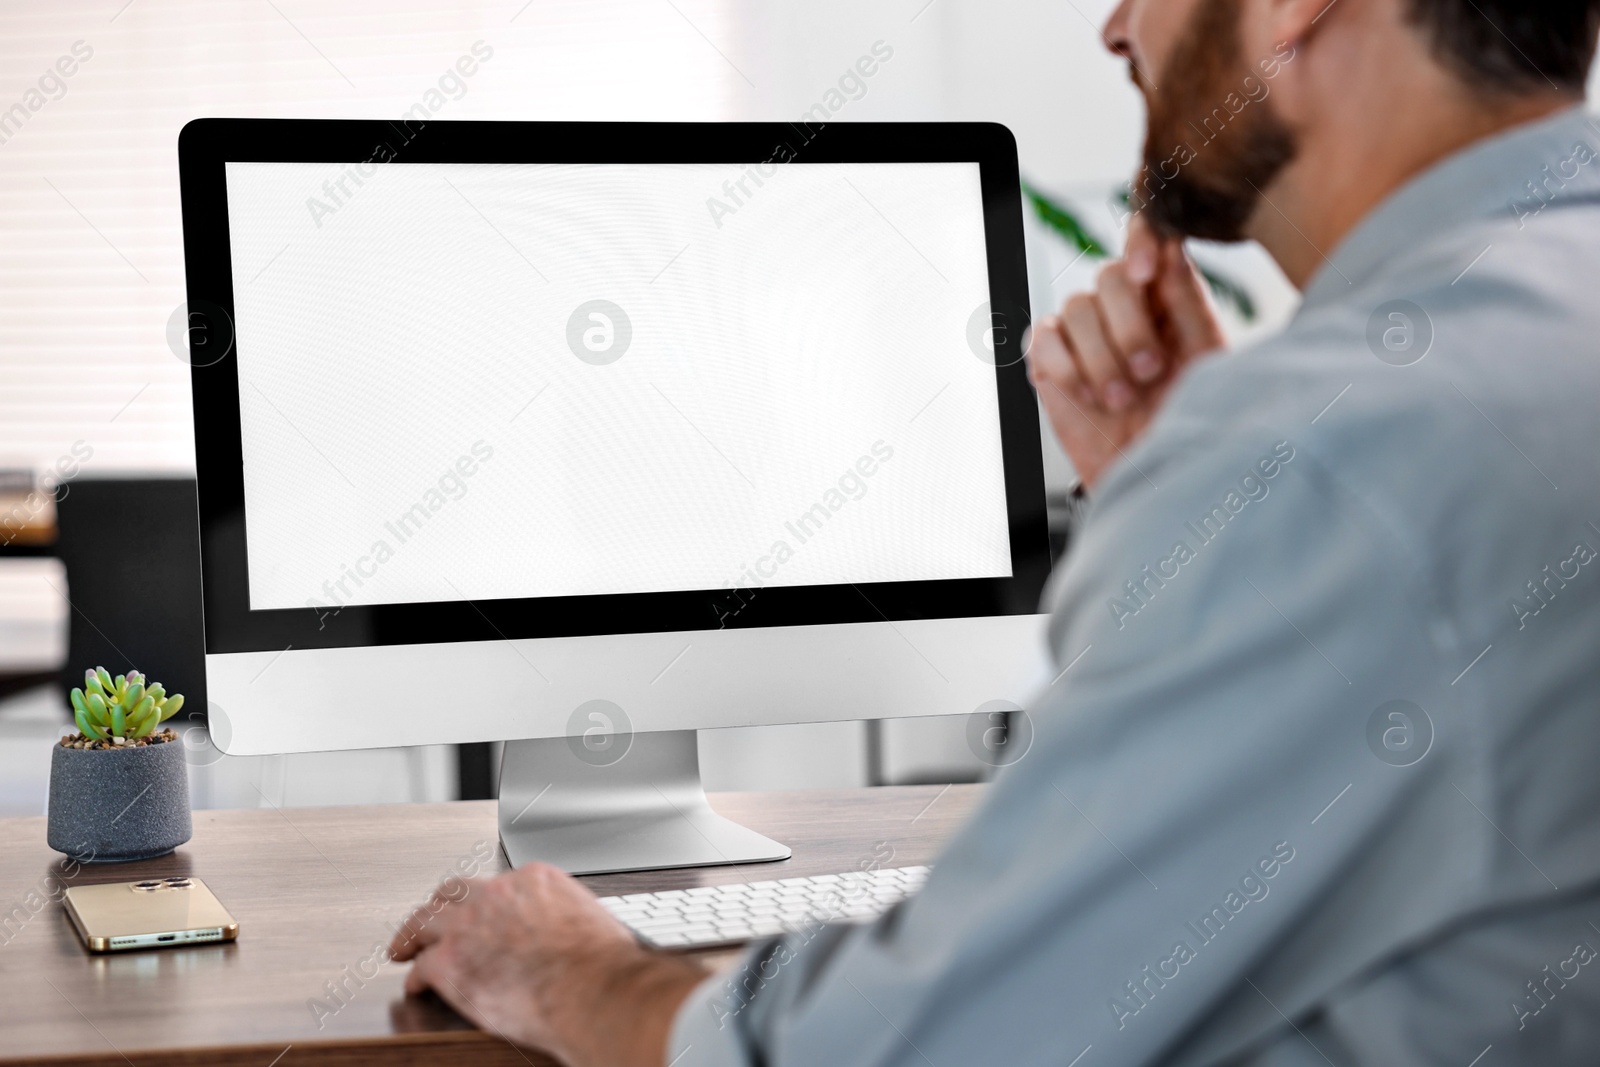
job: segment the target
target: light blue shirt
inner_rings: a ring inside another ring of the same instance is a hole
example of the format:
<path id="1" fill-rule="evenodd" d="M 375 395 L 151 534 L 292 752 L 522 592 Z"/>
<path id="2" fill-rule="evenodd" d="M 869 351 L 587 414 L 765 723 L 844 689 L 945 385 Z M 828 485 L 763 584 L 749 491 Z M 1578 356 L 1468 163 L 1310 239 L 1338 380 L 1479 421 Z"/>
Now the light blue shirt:
<path id="1" fill-rule="evenodd" d="M 1271 341 L 1194 366 L 1140 442 L 1105 477 L 1051 593 L 1050 642 L 1061 676 L 1033 705 L 1033 748 L 1001 775 L 918 896 L 869 927 L 838 926 L 755 946 L 740 971 L 705 982 L 681 1009 L 667 1057 L 676 1064 L 1131 1067 L 1135 1065 L 1590 1065 L 1600 1062 L 1600 164 L 1600 127 L 1577 109 L 1474 145 L 1411 181 L 1366 218 L 1324 262 L 1289 329 Z"/>

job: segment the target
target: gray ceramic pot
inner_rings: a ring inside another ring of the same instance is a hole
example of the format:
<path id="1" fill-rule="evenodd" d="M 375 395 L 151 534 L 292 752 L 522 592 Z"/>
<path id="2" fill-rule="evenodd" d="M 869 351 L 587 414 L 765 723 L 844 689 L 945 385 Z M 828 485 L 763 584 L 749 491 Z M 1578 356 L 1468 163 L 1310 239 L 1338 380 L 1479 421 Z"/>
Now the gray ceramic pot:
<path id="1" fill-rule="evenodd" d="M 192 837 L 192 827 L 184 746 L 180 739 L 152 745 L 96 750 L 53 747 L 47 837 L 50 847 L 83 863 L 135 861 L 165 855 Z"/>

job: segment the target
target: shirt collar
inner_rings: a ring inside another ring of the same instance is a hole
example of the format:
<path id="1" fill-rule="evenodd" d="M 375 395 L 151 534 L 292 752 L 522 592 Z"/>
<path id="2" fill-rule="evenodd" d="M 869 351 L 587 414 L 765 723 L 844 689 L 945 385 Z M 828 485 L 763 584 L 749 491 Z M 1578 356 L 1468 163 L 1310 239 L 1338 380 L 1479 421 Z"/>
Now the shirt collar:
<path id="1" fill-rule="evenodd" d="M 1304 292 L 1301 311 L 1336 301 L 1386 262 L 1450 226 L 1472 218 L 1502 215 L 1508 218 L 1524 216 L 1558 200 L 1600 192 L 1600 120 L 1579 105 L 1481 140 L 1439 161 L 1408 181 L 1357 224 L 1320 268 Z M 1581 164 L 1573 155 L 1579 142 L 1587 146 L 1589 161 Z"/>

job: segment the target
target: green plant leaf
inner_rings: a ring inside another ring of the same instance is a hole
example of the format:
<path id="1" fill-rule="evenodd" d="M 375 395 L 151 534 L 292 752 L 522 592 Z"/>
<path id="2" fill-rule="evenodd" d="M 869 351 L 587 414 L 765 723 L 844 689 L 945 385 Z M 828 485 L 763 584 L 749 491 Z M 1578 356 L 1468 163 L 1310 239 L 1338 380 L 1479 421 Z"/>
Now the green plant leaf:
<path id="1" fill-rule="evenodd" d="M 91 693 L 86 695 L 85 699 L 90 715 L 91 721 L 103 726 L 109 723 L 109 709 L 107 700 L 98 693 Z"/>
<path id="2" fill-rule="evenodd" d="M 1254 322 L 1257 315 L 1257 309 L 1252 296 L 1244 286 L 1231 278 L 1210 268 L 1196 264 L 1199 271 L 1217 300 L 1232 307 L 1245 322 Z"/>
<path id="3" fill-rule="evenodd" d="M 114 690 L 114 681 L 104 667 L 96 667 L 96 674 L 99 680 L 105 696 L 109 696 Z"/>
<path id="4" fill-rule="evenodd" d="M 121 700 L 126 709 L 131 709 L 137 706 L 145 694 L 145 688 L 142 682 L 131 681 Z"/>
<path id="5" fill-rule="evenodd" d="M 153 698 L 146 695 L 138 702 L 128 714 L 128 722 L 130 729 L 134 729 L 143 724 L 145 719 L 155 714 L 156 706 Z"/>
<path id="6" fill-rule="evenodd" d="M 85 739 L 93 739 L 104 740 L 105 736 L 93 723 L 89 721 L 84 711 L 75 708 L 74 717 L 80 732 Z"/>
<path id="7" fill-rule="evenodd" d="M 1104 243 L 1092 234 L 1071 209 L 1044 194 L 1024 181 L 1021 188 L 1040 219 L 1051 229 L 1086 257 L 1105 258 L 1109 253 Z M 1233 308 L 1245 322 L 1254 322 L 1258 313 L 1253 297 L 1245 286 L 1219 271 L 1196 264 L 1216 300 Z M 1116 195 L 1124 207 L 1130 205 L 1131 191 L 1124 185 Z"/>
<path id="8" fill-rule="evenodd" d="M 141 738 L 149 736 L 153 731 L 158 722 L 159 717 L 156 715 L 150 715 L 138 728 L 132 736 L 136 738 Z"/>
<path id="9" fill-rule="evenodd" d="M 83 690 L 75 687 L 71 690 L 70 697 L 71 703 L 75 711 L 81 711 L 87 714 L 87 705 L 85 702 Z"/>
<path id="10" fill-rule="evenodd" d="M 183 706 L 184 698 L 182 694 L 176 694 L 166 700 L 164 705 L 160 711 L 159 720 L 163 722 L 171 718 Z"/>
<path id="11" fill-rule="evenodd" d="M 1094 258 L 1104 258 L 1108 253 L 1104 244 L 1088 230 L 1072 210 L 1041 192 L 1027 182 L 1023 182 L 1021 188 L 1037 215 L 1044 223 L 1081 253 Z"/>
<path id="12" fill-rule="evenodd" d="M 116 736 L 125 736 L 126 716 L 123 705 L 119 703 L 112 706 L 111 713 L 111 735 Z"/>
<path id="13" fill-rule="evenodd" d="M 156 700 L 158 704 L 165 698 L 165 692 L 164 687 L 159 683 L 149 685 L 146 692 Z"/>

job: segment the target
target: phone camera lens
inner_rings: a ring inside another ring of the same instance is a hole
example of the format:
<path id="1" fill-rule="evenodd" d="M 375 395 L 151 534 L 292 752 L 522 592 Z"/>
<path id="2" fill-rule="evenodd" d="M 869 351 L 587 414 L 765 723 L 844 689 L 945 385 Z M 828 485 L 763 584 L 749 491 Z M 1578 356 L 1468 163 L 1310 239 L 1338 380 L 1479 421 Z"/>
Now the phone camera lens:
<path id="1" fill-rule="evenodd" d="M 134 884 L 135 889 L 143 891 L 150 891 L 159 888 L 162 883 L 155 881 L 143 881 Z"/>

